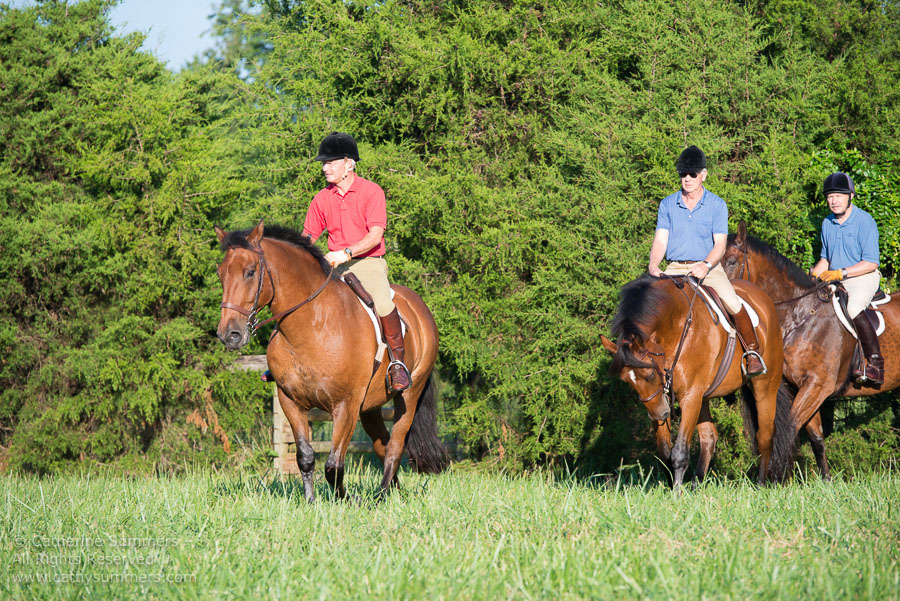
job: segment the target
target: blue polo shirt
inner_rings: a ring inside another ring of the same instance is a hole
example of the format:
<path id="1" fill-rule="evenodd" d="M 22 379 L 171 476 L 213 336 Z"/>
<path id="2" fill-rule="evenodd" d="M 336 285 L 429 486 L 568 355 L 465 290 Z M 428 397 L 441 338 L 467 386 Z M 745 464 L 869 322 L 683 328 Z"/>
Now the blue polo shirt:
<path id="1" fill-rule="evenodd" d="M 822 250 L 821 257 L 827 259 L 829 264 L 829 269 L 843 269 L 864 260 L 879 265 L 879 235 L 876 223 L 871 215 L 856 205 L 852 205 L 851 213 L 843 224 L 838 223 L 837 218 L 833 213 L 823 220 L 821 235 Z"/>
<path id="2" fill-rule="evenodd" d="M 728 234 L 728 209 L 723 199 L 705 189 L 703 195 L 693 210 L 689 210 L 684 203 L 681 190 L 663 199 L 659 205 L 656 229 L 669 231 L 666 253 L 666 261 L 695 262 L 705 260 L 714 246 L 713 234 Z"/>

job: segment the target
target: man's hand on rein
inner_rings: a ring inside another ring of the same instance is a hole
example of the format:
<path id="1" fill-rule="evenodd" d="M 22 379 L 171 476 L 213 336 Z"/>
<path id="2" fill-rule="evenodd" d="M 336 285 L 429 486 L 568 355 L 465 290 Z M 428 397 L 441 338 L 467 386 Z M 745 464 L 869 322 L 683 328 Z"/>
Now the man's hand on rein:
<path id="1" fill-rule="evenodd" d="M 816 277 L 822 281 L 828 282 L 837 281 L 841 281 L 844 277 L 843 270 L 837 269 L 839 270 L 828 270 L 823 272 Z"/>
<path id="2" fill-rule="evenodd" d="M 326 261 L 331 265 L 335 267 L 343 263 L 348 261 L 350 257 L 345 251 L 341 250 L 342 251 L 332 251 L 328 252 L 325 256 Z"/>

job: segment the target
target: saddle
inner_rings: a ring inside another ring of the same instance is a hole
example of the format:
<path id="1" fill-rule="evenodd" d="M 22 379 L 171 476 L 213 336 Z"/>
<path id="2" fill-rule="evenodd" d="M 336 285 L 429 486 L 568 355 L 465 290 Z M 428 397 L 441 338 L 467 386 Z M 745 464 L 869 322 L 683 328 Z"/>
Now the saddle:
<path id="1" fill-rule="evenodd" d="M 725 351 L 722 360 L 712 383 L 703 395 L 704 399 L 709 396 L 724 380 L 732 362 L 736 346 L 736 342 L 740 335 L 718 294 L 712 288 L 693 282 L 699 292 L 701 297 L 715 324 L 721 326 L 728 336 Z M 760 322 L 759 315 L 751 305 L 742 297 L 738 295 L 742 305 L 746 309 L 754 329 L 758 327 Z M 746 343 L 741 339 L 742 346 L 746 348 Z"/>
<path id="2" fill-rule="evenodd" d="M 885 321 L 881 311 L 881 307 L 891 301 L 891 297 L 879 289 L 868 306 L 863 312 L 871 324 L 877 336 L 880 336 L 885 330 Z M 841 286 L 832 285 L 832 302 L 837 318 L 844 327 L 854 338 L 858 339 L 858 336 L 850 318 L 847 307 L 848 297 L 846 290 Z"/>
<path id="3" fill-rule="evenodd" d="M 863 354 L 858 335 L 850 317 L 847 305 L 849 296 L 843 286 L 837 285 L 832 285 L 832 303 L 838 320 L 844 327 L 857 341 L 854 347 L 853 355 L 851 359 L 851 374 L 860 371 L 863 367 Z M 891 297 L 879 289 L 873 297 L 863 314 L 872 326 L 877 338 L 885 331 L 885 321 L 881 311 L 881 307 L 891 301 Z"/>
<path id="4" fill-rule="evenodd" d="M 341 276 L 342 281 L 356 294 L 358 299 L 367 313 L 374 327 L 377 346 L 375 357 L 375 364 L 373 372 L 377 370 L 381 363 L 387 348 L 379 319 L 375 312 L 375 308 L 374 301 L 355 274 L 348 272 Z M 407 327 L 406 321 L 401 314 L 401 322 L 402 334 L 405 338 Z M 391 288 L 391 298 L 394 299 L 395 291 Z"/>
<path id="5" fill-rule="evenodd" d="M 705 304 L 706 304 L 715 322 L 720 324 L 729 336 L 735 335 L 737 331 L 735 327 L 731 316 L 726 309 L 719 296 L 713 288 L 703 285 L 699 288 L 707 297 Z M 742 305 L 746 310 L 751 319 L 754 329 L 759 326 L 759 316 L 753 307 L 742 297 L 738 295 Z"/>

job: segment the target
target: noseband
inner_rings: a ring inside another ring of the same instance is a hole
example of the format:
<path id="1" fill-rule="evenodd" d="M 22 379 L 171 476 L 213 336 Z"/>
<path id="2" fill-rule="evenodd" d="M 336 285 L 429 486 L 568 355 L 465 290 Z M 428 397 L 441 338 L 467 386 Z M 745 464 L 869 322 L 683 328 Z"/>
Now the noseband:
<path id="1" fill-rule="evenodd" d="M 238 305 L 223 301 L 219 307 L 234 310 L 243 315 L 247 316 L 247 327 L 250 331 L 250 336 L 254 335 L 259 327 L 268 323 L 282 318 L 315 299 L 325 288 L 332 278 L 334 267 L 331 266 L 325 279 L 318 289 L 303 301 L 263 321 L 258 321 L 258 313 L 260 309 L 259 301 L 263 285 L 263 272 L 267 273 L 274 293 L 275 286 L 271 271 L 268 267 L 261 245 L 255 248 L 249 248 L 258 255 L 258 263 L 257 267 L 258 279 L 257 288 L 252 308 L 248 310 Z"/>

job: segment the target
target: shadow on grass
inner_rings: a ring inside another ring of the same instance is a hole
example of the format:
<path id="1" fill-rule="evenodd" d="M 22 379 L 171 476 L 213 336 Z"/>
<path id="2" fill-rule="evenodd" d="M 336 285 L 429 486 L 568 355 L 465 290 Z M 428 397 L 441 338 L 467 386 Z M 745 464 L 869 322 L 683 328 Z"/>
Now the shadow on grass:
<path id="1" fill-rule="evenodd" d="M 344 484 L 347 492 L 347 499 L 343 500 L 337 498 L 324 477 L 323 462 L 316 462 L 320 469 L 314 474 L 314 489 L 316 502 L 351 502 L 363 505 L 373 505 L 384 499 L 379 495 L 382 476 L 382 470 L 379 460 L 360 453 L 359 455 L 348 456 L 345 466 Z M 262 495 L 278 498 L 285 498 L 300 504 L 306 504 L 303 481 L 299 475 L 280 476 L 270 469 L 261 474 L 242 473 L 230 478 L 215 483 L 212 488 L 215 495 L 221 497 L 239 497 L 249 495 Z M 419 496 L 427 493 L 430 478 L 415 482 L 412 486 L 403 486 L 404 476 L 412 474 L 408 467 L 403 466 L 398 474 L 401 484 L 391 491 L 390 495 L 399 495 L 404 499 Z"/>

